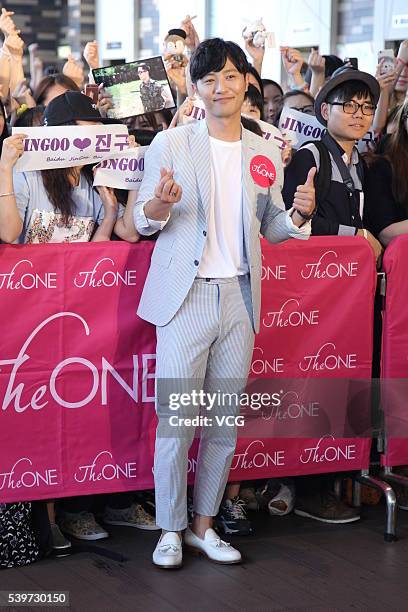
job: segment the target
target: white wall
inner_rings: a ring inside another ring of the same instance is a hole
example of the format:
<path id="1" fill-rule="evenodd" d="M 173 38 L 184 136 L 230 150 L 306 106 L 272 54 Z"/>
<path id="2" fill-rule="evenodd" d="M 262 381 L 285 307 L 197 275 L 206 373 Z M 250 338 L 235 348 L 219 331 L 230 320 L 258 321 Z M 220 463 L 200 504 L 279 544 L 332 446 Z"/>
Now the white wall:
<path id="1" fill-rule="evenodd" d="M 126 61 L 131 61 L 135 59 L 135 41 L 137 40 L 135 28 L 136 24 L 136 18 L 134 10 L 135 3 L 134 0 L 96 0 L 96 35 L 99 43 L 100 55 L 101 60 L 105 60 L 105 63 L 109 63 L 109 60 L 125 58 Z M 120 43 L 121 47 L 114 49 L 108 49 L 109 43 Z"/>
<path id="2" fill-rule="evenodd" d="M 157 48 L 154 52 L 161 51 L 163 38 L 170 28 L 179 26 L 186 14 L 198 15 L 194 22 L 200 37 L 217 36 L 232 40 L 243 46 L 242 31 L 246 24 L 256 18 L 262 17 L 266 28 L 275 33 L 276 49 L 267 48 L 264 63 L 263 76 L 281 80 L 281 64 L 279 50 L 279 45 L 310 48 L 315 45 L 319 45 L 321 53 L 330 53 L 332 0 L 178 0 L 174 3 L 167 0 L 151 0 L 158 7 L 160 18 L 159 32 L 156 40 Z M 101 48 L 101 56 L 106 60 L 124 57 L 129 61 L 135 59 L 135 27 L 139 25 L 134 6 L 138 4 L 136 0 L 97 0 L 97 35 Z M 108 42 L 122 42 L 121 49 L 107 49 Z"/>
<path id="3" fill-rule="evenodd" d="M 212 0 L 212 7 L 210 23 L 210 33 L 243 44 L 241 33 L 246 24 L 255 18 L 262 17 L 265 27 L 275 33 L 276 49 L 266 49 L 263 69 L 263 77 L 281 81 L 281 63 L 279 51 L 279 45 L 295 47 L 311 47 L 319 44 L 320 53 L 330 53 L 331 31 L 331 0 Z"/>

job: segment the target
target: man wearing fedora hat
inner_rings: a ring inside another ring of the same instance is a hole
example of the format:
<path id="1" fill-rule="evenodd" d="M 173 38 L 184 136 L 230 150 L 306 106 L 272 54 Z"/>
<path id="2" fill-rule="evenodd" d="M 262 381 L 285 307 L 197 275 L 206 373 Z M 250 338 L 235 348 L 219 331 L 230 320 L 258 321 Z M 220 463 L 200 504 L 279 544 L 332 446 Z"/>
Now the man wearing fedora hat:
<path id="1" fill-rule="evenodd" d="M 313 167 L 317 168 L 315 183 L 317 207 L 315 216 L 312 222 L 312 235 L 362 235 L 368 240 L 378 261 L 382 251 L 381 245 L 364 226 L 364 166 L 355 144 L 370 129 L 379 97 L 380 89 L 377 80 L 370 74 L 348 67 L 341 67 L 333 73 L 332 77 L 321 89 L 315 100 L 315 113 L 319 121 L 327 128 L 327 132 L 318 143 L 308 143 L 302 146 L 295 155 L 285 174 L 283 197 L 288 207 L 291 206 L 297 185 L 303 184 L 309 170 Z"/>
<path id="2" fill-rule="evenodd" d="M 366 213 L 364 204 L 364 164 L 355 145 L 370 129 L 379 97 L 380 89 L 377 80 L 369 74 L 349 67 L 342 67 L 335 71 L 332 77 L 321 89 L 315 100 L 315 112 L 318 119 L 328 129 L 320 141 L 307 143 L 298 150 L 286 171 L 283 195 L 287 208 L 292 201 L 294 193 L 312 167 L 318 168 L 315 178 L 316 206 L 312 226 L 312 235 L 326 235 L 363 236 L 368 240 L 378 261 L 383 247 L 365 227 Z M 295 513 L 326 523 L 349 523 L 359 519 L 358 510 L 345 504 L 333 494 L 333 476 L 304 477 L 297 480 Z"/>

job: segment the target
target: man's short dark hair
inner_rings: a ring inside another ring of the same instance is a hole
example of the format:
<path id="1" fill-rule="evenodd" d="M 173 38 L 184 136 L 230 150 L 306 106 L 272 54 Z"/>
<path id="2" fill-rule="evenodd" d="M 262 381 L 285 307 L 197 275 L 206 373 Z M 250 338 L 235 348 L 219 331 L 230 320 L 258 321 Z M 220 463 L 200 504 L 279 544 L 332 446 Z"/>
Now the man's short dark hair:
<path id="1" fill-rule="evenodd" d="M 228 58 L 232 62 L 237 70 L 243 75 L 247 75 L 249 65 L 244 52 L 236 43 L 218 38 L 213 38 L 201 42 L 193 54 L 190 61 L 190 74 L 192 82 L 195 83 L 206 75 L 211 72 L 218 72 L 222 70 Z"/>
<path id="2" fill-rule="evenodd" d="M 150 69 L 148 65 L 146 64 L 141 64 L 137 66 L 138 71 L 141 67 L 143 70 L 150 71 Z"/>
<path id="3" fill-rule="evenodd" d="M 374 103 L 374 95 L 370 90 L 365 83 L 359 80 L 350 80 L 339 85 L 331 91 L 327 97 L 326 102 L 330 103 L 335 101 L 342 102 L 350 101 L 353 97 L 359 98 L 363 98 L 367 97 L 370 98 L 371 102 Z"/>

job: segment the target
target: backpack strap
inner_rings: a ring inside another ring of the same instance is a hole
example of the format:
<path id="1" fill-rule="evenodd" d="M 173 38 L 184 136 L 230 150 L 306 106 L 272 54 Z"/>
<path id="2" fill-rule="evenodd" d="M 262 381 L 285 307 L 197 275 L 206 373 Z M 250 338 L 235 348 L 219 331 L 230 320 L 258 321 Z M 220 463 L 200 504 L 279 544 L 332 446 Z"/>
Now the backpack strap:
<path id="1" fill-rule="evenodd" d="M 330 154 L 326 146 L 321 141 L 317 140 L 315 141 L 310 141 L 303 144 L 301 148 L 309 144 L 313 144 L 319 153 L 319 164 L 315 179 L 316 203 L 318 205 L 325 201 L 329 193 L 332 173 Z"/>
<path id="2" fill-rule="evenodd" d="M 364 184 L 365 174 L 367 170 L 367 164 L 363 156 L 359 153 L 359 161 L 356 167 L 357 173 L 361 182 L 362 188 L 363 192 L 364 190 Z"/>

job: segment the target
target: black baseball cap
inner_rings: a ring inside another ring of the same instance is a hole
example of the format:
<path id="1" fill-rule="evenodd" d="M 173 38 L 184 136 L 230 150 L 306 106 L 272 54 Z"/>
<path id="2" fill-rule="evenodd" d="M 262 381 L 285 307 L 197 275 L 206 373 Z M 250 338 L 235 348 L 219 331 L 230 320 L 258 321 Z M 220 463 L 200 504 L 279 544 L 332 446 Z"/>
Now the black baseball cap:
<path id="1" fill-rule="evenodd" d="M 348 81 L 359 81 L 365 84 L 372 95 L 374 104 L 377 105 L 380 94 L 380 87 L 378 81 L 371 74 L 348 67 L 340 67 L 334 72 L 332 76 L 321 89 L 316 97 L 314 106 L 316 117 L 325 127 L 327 124 L 321 113 L 321 104 L 327 101 L 328 95 L 338 86 Z"/>
<path id="2" fill-rule="evenodd" d="M 90 97 L 75 91 L 66 91 L 65 93 L 54 98 L 48 105 L 45 110 L 43 123 L 47 126 L 56 126 L 68 124 L 76 120 L 98 122 L 105 124 L 120 124 L 120 121 L 113 119 L 103 118 L 93 103 Z"/>
<path id="3" fill-rule="evenodd" d="M 188 38 L 186 33 L 183 29 L 175 28 L 174 28 L 169 30 L 167 36 L 174 35 L 176 35 L 184 39 Z"/>

